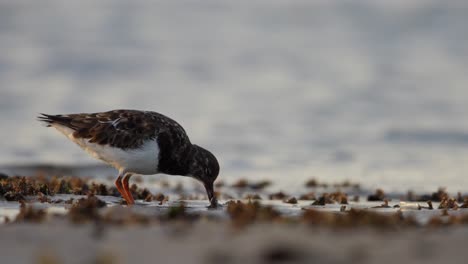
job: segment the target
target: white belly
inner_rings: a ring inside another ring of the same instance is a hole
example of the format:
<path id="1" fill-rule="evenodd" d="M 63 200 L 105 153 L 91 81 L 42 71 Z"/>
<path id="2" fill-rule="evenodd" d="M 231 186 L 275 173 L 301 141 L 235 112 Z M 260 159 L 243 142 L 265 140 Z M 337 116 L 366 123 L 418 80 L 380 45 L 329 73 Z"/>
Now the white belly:
<path id="1" fill-rule="evenodd" d="M 58 130 L 67 136 L 71 140 L 76 143 L 92 156 L 105 162 L 116 168 L 123 173 L 129 172 L 139 174 L 156 174 L 157 172 L 159 156 L 159 148 L 156 140 L 150 140 L 137 149 L 121 150 L 123 149 L 91 143 L 86 139 L 78 139 L 73 136 L 73 130 L 59 125 L 52 125 Z"/>

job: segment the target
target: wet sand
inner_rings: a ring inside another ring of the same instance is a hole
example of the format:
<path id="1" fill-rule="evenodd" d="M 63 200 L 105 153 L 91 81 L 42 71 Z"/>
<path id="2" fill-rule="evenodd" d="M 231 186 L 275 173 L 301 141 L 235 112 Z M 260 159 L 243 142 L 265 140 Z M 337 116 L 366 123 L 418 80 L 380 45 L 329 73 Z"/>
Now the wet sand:
<path id="1" fill-rule="evenodd" d="M 468 230 L 468 210 L 467 195 L 451 194 L 442 189 L 426 194 L 387 194 L 380 190 L 367 190 L 354 183 L 323 183 L 312 179 L 306 182 L 301 193 L 286 193 L 274 188 L 274 183 L 265 180 L 253 182 L 244 180 L 229 183 L 217 182 L 217 188 L 220 205 L 216 210 L 207 210 L 208 201 L 198 188 L 178 183 L 160 182 L 149 182 L 136 178 L 132 190 L 138 202 L 134 207 L 127 207 L 111 185 L 102 177 L 62 177 L 53 173 L 24 177 L 3 176 L 0 180 L 0 249 L 1 263 L 252 263 L 391 263 L 395 262 L 420 263 L 462 262 L 468 255 L 464 249 Z"/>
<path id="2" fill-rule="evenodd" d="M 98 227 L 92 224 L 76 226 L 61 222 L 53 222 L 41 225 L 29 224 L 21 224 L 1 227 L 0 252 L 2 263 L 396 263 L 462 263 L 468 257 L 468 253 L 465 249 L 468 227 L 433 230 L 421 230 L 413 229 L 394 232 L 382 232 L 366 229 L 348 230 L 339 232 L 327 229 L 307 228 L 303 226 L 280 226 L 272 224 L 256 224 L 241 232 L 235 232 L 223 225 L 202 221 L 189 227 L 180 226 L 176 224 L 169 226 Z"/>

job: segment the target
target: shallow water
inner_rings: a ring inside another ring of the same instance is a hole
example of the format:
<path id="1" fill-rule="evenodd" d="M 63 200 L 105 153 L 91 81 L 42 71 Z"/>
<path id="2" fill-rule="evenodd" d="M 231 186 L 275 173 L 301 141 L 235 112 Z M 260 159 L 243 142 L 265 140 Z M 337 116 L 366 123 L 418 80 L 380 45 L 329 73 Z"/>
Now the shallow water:
<path id="1" fill-rule="evenodd" d="M 72 4 L 53 1 L 4 1 L 0 3 L 0 76 L 0 165 L 37 163 L 79 165 L 96 163 L 54 130 L 42 128 L 34 119 L 39 112 L 52 113 L 90 112 L 121 108 L 153 110 L 169 115 L 180 122 L 190 134 L 192 141 L 213 151 L 222 165 L 221 177 L 231 182 L 238 178 L 270 179 L 282 189 L 297 190 L 310 176 L 335 183 L 347 179 L 360 183 L 370 189 L 380 187 L 390 191 L 433 191 L 440 185 L 454 191 L 468 191 L 468 124 L 465 119 L 468 114 L 468 36 L 466 32 L 468 4 L 463 3 L 431 1 L 397 1 L 378 3 L 363 1 L 356 3 L 298 1 L 281 3 L 266 1 L 207 2 L 201 3 L 126 1 L 82 1 Z"/>

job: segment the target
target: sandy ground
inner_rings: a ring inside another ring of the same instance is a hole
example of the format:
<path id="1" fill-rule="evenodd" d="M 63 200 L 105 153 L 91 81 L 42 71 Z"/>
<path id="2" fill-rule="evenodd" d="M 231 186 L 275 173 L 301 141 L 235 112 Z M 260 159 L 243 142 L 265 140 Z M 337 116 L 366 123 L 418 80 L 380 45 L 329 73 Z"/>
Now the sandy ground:
<path id="1" fill-rule="evenodd" d="M 330 195 L 320 194 L 322 187 L 310 188 L 318 194 L 314 200 L 300 200 L 293 204 L 284 202 L 289 197 L 269 199 L 270 191 L 254 190 L 253 183 L 246 182 L 244 187 L 226 186 L 220 189 L 221 198 L 228 193 L 238 193 L 237 197 L 244 197 L 248 193 L 258 194 L 264 198 L 258 201 L 243 199 L 220 200 L 221 206 L 214 210 L 207 210 L 208 203 L 204 195 L 194 200 L 180 200 L 178 195 L 198 197 L 197 193 L 183 187 L 180 195 L 175 191 L 170 192 L 168 201 L 146 201 L 139 199 L 134 207 L 121 206 L 121 197 L 112 196 L 112 188 L 104 185 L 98 188 L 90 182 L 79 178 L 7 177 L 0 182 L 5 193 L 0 202 L 0 263 L 39 263 L 44 264 L 69 263 L 285 263 L 462 263 L 468 256 L 465 248 L 468 231 L 467 197 L 457 197 L 441 191 L 432 194 L 432 203 L 402 201 L 395 198 L 388 201 L 370 201 L 365 195 L 354 201 L 353 195 L 330 191 Z M 70 194 L 70 190 L 93 193 L 97 195 L 86 195 Z M 325 198 L 332 200 L 324 205 L 314 204 Z M 41 190 L 50 190 L 54 195 L 44 195 Z M 142 188 L 136 188 L 135 193 L 141 196 Z M 348 197 L 346 205 L 341 204 L 343 197 Z M 178 188 L 165 186 L 166 191 Z"/>
<path id="2" fill-rule="evenodd" d="M 19 224 L 0 226 L 0 247 L 1 263 L 396 263 L 462 263 L 468 257 L 468 253 L 465 249 L 468 227 L 432 230 L 412 229 L 389 232 L 362 229 L 338 232 L 327 229 L 317 229 L 301 226 L 271 225 L 272 224 L 254 225 L 242 231 L 236 231 L 221 224 L 203 221 L 189 227 L 175 224 L 170 226 L 108 227 L 101 228 L 91 224 L 76 226 L 58 220 L 43 225 L 27 224 Z"/>

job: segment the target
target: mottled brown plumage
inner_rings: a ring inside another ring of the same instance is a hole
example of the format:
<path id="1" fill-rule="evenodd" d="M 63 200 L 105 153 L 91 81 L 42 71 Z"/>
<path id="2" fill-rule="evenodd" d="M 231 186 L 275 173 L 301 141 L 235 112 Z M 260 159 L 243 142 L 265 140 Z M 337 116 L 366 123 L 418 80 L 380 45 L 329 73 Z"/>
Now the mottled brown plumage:
<path id="1" fill-rule="evenodd" d="M 119 176 L 116 183 L 117 187 L 129 204 L 133 203 L 133 199 L 128 192 L 128 180 L 132 173 L 148 174 L 161 173 L 175 175 L 190 176 L 202 182 L 205 187 L 212 206 L 217 205 L 213 189 L 213 183 L 219 172 L 219 165 L 214 155 L 207 150 L 191 143 L 183 127 L 175 121 L 159 113 L 147 111 L 129 110 L 115 110 L 107 112 L 58 115 L 51 115 L 43 114 L 37 118 L 48 125 L 56 128 L 92 155 L 119 169 Z"/>
<path id="2" fill-rule="evenodd" d="M 108 145 L 123 149 L 134 149 L 140 147 L 145 141 L 155 139 L 158 134 L 165 132 L 169 132 L 177 137 L 178 141 L 188 145 L 190 141 L 184 129 L 175 121 L 159 113 L 147 111 L 129 110 L 114 110 L 112 111 L 97 113 L 87 113 L 63 115 L 49 115 L 43 114 L 39 119 L 49 124 L 56 123 L 65 126 L 74 130 L 74 137 L 79 138 L 89 139 L 89 142 L 101 145 Z"/>

